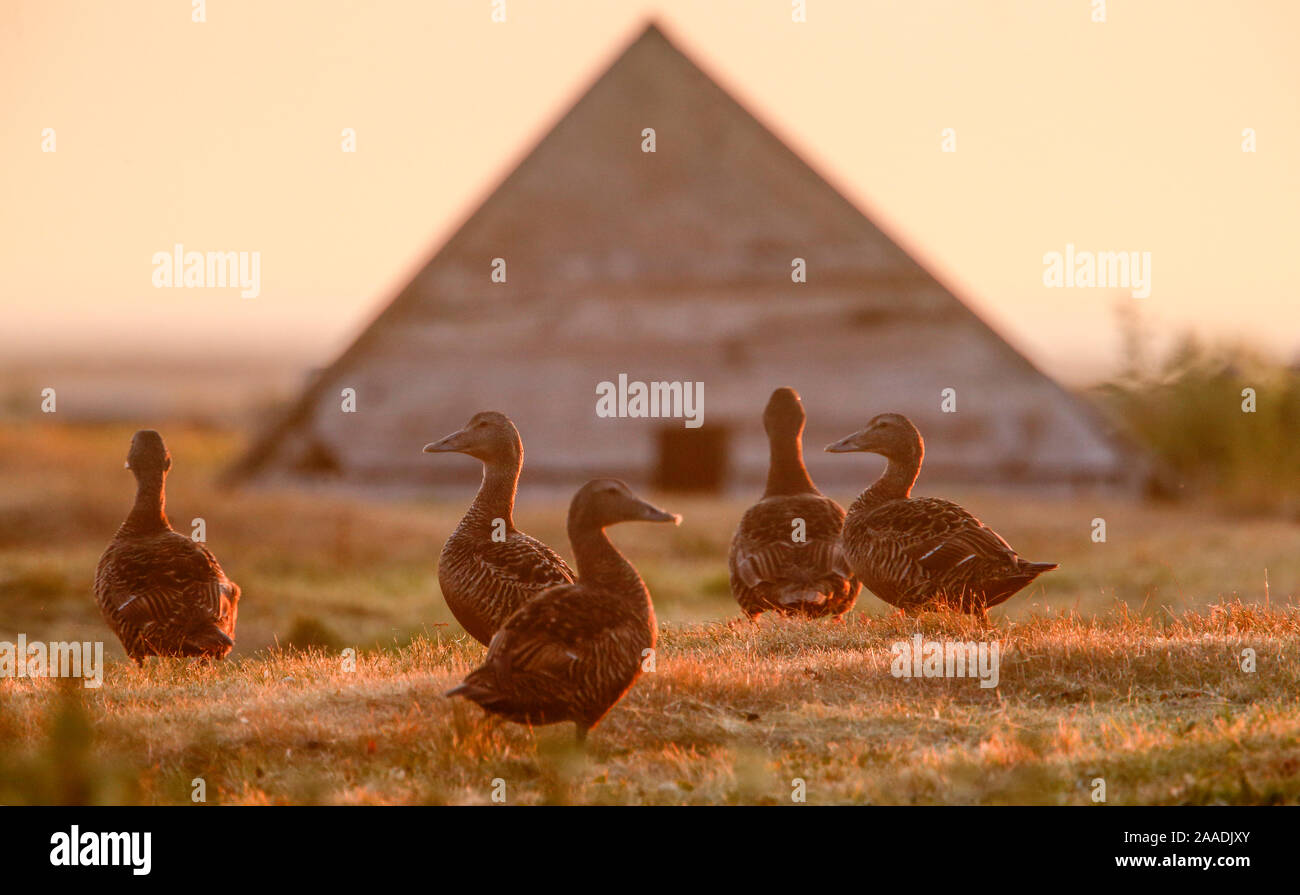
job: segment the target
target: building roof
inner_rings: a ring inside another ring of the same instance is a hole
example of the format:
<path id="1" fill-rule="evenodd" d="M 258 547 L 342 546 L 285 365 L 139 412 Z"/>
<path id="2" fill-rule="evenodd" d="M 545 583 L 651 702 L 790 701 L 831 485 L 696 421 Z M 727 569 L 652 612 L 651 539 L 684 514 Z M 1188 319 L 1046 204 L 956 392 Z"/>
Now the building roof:
<path id="1" fill-rule="evenodd" d="M 862 465 L 821 456 L 819 448 L 887 409 L 911 415 L 927 438 L 927 480 L 1137 484 L 1143 475 L 1137 455 L 1091 406 L 1046 377 L 671 43 L 655 25 L 648 26 L 346 351 L 319 375 L 230 471 L 234 480 L 300 478 L 323 470 L 360 485 L 398 485 L 465 477 L 465 469 L 421 455 L 421 445 L 459 426 L 476 410 L 499 409 L 514 418 L 524 437 L 530 479 L 572 485 L 599 473 L 644 481 L 654 463 L 658 430 L 681 421 L 597 418 L 595 384 L 626 374 L 633 380 L 703 382 L 705 426 L 729 426 L 734 483 L 762 480 L 768 460 L 760 413 L 773 387 L 793 386 L 802 393 L 808 413 L 809 466 L 816 480 L 857 481 L 864 475 Z M 792 259 L 806 260 L 807 283 L 791 282 Z M 941 413 L 941 394 L 956 388 L 957 413 Z M 356 389 L 356 413 L 340 411 L 344 388 Z M 490 280 L 495 258 L 506 261 L 506 283 Z M 641 149 L 646 127 L 655 129 L 655 152 Z"/>

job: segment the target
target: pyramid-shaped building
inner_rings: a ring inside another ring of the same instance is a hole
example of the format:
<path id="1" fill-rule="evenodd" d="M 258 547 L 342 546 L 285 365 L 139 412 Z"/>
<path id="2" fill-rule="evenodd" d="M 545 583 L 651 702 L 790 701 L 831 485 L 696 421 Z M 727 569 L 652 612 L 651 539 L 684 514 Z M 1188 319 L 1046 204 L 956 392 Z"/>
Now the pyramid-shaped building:
<path id="1" fill-rule="evenodd" d="M 874 466 L 822 454 L 819 447 L 858 428 L 877 411 L 900 411 L 913 418 L 927 438 L 926 482 L 1142 487 L 1145 464 L 1092 407 L 1042 374 L 685 56 L 653 25 L 638 37 L 340 358 L 323 370 L 230 472 L 239 481 L 330 479 L 372 488 L 472 479 L 463 466 L 421 454 L 421 445 L 458 427 L 478 409 L 504 410 L 518 423 L 527 449 L 526 482 L 568 487 L 601 473 L 645 483 L 686 462 L 713 468 L 703 482 L 749 488 L 766 475 L 767 449 L 760 416 L 772 388 L 788 385 L 800 390 L 810 417 L 805 439 L 813 479 L 837 493 L 860 486 Z M 681 420 L 599 417 L 595 386 L 624 372 L 631 380 L 703 382 L 703 428 L 686 431 Z M 807 282 L 791 281 L 794 258 L 806 259 Z M 493 259 L 506 259 L 506 283 L 492 282 Z M 956 413 L 941 411 L 944 389 L 956 389 Z M 354 388 L 357 412 L 343 413 L 341 393 Z M 644 129 L 655 130 L 655 152 L 643 152 Z"/>

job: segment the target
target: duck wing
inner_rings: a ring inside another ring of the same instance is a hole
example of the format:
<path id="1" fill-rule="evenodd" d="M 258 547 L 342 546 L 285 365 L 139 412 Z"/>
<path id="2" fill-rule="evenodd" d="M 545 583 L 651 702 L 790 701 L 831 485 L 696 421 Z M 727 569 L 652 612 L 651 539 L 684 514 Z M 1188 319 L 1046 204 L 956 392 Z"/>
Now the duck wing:
<path id="1" fill-rule="evenodd" d="M 574 573 L 562 558 L 544 543 L 521 532 L 516 532 L 502 542 L 488 541 L 480 550 L 475 552 L 475 557 L 484 567 L 483 574 L 502 582 L 513 582 L 530 593 L 536 594 L 540 590 L 557 585 L 572 583 L 576 577 Z"/>
<path id="2" fill-rule="evenodd" d="M 517 672 L 569 678 L 594 643 L 627 627 L 627 614 L 576 583 L 550 588 L 521 607 L 492 639 L 484 665 L 494 667 L 502 681 L 506 681 Z"/>
<path id="3" fill-rule="evenodd" d="M 734 573 L 745 586 L 752 588 L 764 583 L 813 582 L 826 575 L 851 576 L 852 572 L 839 543 L 845 512 L 832 500 L 823 496 L 801 495 L 796 497 L 769 498 L 750 508 L 743 517 L 732 542 L 731 560 Z M 802 520 L 802 541 L 794 540 L 797 520 Z"/>
<path id="4" fill-rule="evenodd" d="M 734 535 L 729 554 L 729 581 L 732 595 L 750 619 L 770 610 L 813 618 L 842 615 L 852 609 L 861 587 L 840 541 L 845 515 L 843 509 L 831 499 L 817 493 L 768 497 L 746 511 Z"/>
<path id="5" fill-rule="evenodd" d="M 637 676 L 642 648 L 652 642 L 628 612 L 577 583 L 550 588 L 520 608 L 492 638 L 484 664 L 446 695 L 464 695 L 485 708 L 510 718 L 548 723 L 556 720 L 596 719 L 614 703 Z"/>
<path id="6" fill-rule="evenodd" d="M 576 576 L 564 560 L 543 543 L 517 530 L 513 531 L 502 541 L 494 541 L 485 533 L 469 530 L 462 526 L 445 544 L 439 562 L 439 582 L 448 605 L 458 622 L 477 640 L 486 645 L 507 619 L 525 603 L 549 587 L 571 583 Z"/>
<path id="7" fill-rule="evenodd" d="M 880 535 L 891 540 L 901 552 L 932 576 L 940 576 L 967 564 L 976 563 L 981 567 L 1004 566 L 1009 570 L 1018 568 L 1019 556 L 1001 536 L 959 505 L 939 498 L 916 498 L 889 502 L 871 512 L 865 519 L 865 524 Z"/>
<path id="8" fill-rule="evenodd" d="M 104 611 L 125 642 L 129 639 L 146 648 L 146 652 L 180 655 L 216 654 L 224 656 L 232 646 L 240 588 L 227 577 L 213 554 L 204 546 L 174 531 L 144 541 L 120 543 L 109 549 L 111 560 L 102 565 L 97 586 Z"/>

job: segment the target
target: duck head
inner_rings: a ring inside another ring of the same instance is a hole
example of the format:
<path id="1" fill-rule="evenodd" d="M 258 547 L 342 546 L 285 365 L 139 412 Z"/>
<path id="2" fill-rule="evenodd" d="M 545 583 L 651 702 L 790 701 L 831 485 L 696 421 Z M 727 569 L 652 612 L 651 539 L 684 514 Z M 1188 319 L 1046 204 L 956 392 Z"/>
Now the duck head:
<path id="1" fill-rule="evenodd" d="M 806 415 L 799 394 L 792 388 L 784 387 L 776 389 L 772 394 L 763 414 L 764 427 L 769 439 L 781 438 L 786 439 L 799 437 L 802 433 L 805 425 Z"/>
<path id="2" fill-rule="evenodd" d="M 162 437 L 157 431 L 144 429 L 138 431 L 133 435 L 125 466 L 132 471 L 137 480 L 146 479 L 162 479 L 172 466 L 172 458 L 163 441 Z"/>
<path id="3" fill-rule="evenodd" d="M 626 521 L 669 522 L 680 525 L 681 515 L 669 513 L 637 497 L 625 483 L 617 479 L 603 478 L 589 481 L 579 489 L 570 506 L 569 528 L 599 528 Z"/>
<path id="4" fill-rule="evenodd" d="M 904 462 L 919 461 L 923 453 L 923 441 L 918 430 L 906 416 L 896 413 L 882 413 L 872 418 L 866 427 L 826 447 L 825 452 L 867 452 L 879 454 L 890 460 Z"/>
<path id="5" fill-rule="evenodd" d="M 455 452 L 466 454 L 486 463 L 499 462 L 519 462 L 522 458 L 523 451 L 521 438 L 515 426 L 505 414 L 493 411 L 476 413 L 464 427 L 423 448 L 424 453 Z"/>

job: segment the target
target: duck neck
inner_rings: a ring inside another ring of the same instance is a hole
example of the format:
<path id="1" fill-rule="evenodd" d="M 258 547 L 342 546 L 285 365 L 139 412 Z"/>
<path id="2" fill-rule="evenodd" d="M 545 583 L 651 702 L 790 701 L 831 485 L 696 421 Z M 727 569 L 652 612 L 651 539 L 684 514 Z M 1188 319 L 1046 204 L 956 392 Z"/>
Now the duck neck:
<path id="1" fill-rule="evenodd" d="M 769 472 L 764 497 L 809 493 L 818 493 L 804 466 L 800 434 L 773 434 L 769 436 L 770 454 Z"/>
<path id="2" fill-rule="evenodd" d="M 916 450 L 902 457 L 889 457 L 886 468 L 879 478 L 861 494 L 855 503 L 855 507 L 868 509 L 893 500 L 907 499 L 920 471 L 922 455 L 919 446 Z"/>
<path id="3" fill-rule="evenodd" d="M 638 572 L 612 543 L 602 527 L 580 526 L 570 525 L 569 535 L 574 553 L 579 581 L 596 585 L 624 599 L 637 608 L 652 613 L 649 594 Z"/>
<path id="4" fill-rule="evenodd" d="M 165 513 L 165 477 L 161 475 L 137 477 L 137 491 L 133 508 L 122 526 L 120 531 L 135 534 L 148 534 L 172 529 Z"/>
<path id="5" fill-rule="evenodd" d="M 467 515 L 468 519 L 488 527 L 493 525 L 495 519 L 503 519 L 507 530 L 513 530 L 513 507 L 521 465 L 520 460 L 493 460 L 485 462 L 482 483 Z"/>

